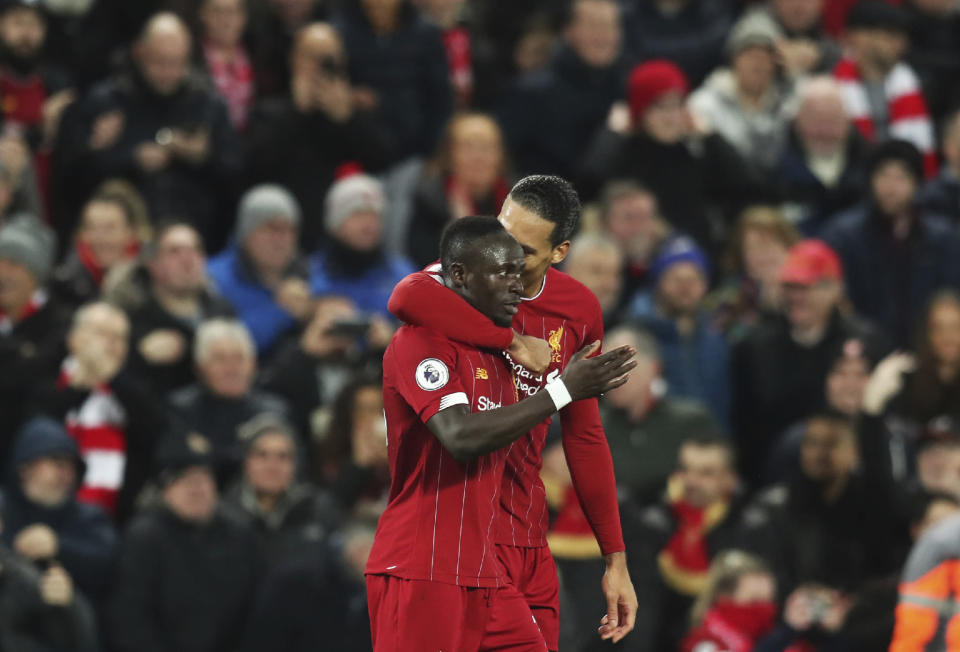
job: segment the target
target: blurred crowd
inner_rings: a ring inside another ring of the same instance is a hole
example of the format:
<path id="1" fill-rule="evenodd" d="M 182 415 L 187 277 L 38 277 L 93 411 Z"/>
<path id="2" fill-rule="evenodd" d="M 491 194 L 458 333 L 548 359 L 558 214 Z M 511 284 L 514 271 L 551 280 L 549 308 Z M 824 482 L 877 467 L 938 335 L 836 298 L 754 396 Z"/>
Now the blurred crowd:
<path id="1" fill-rule="evenodd" d="M 436 258 L 440 231 L 459 216 L 497 213 L 513 182 L 528 174 L 558 174 L 574 182 L 587 208 L 562 268 L 596 293 L 604 312 L 607 348 L 632 344 L 640 363 L 627 384 L 601 398 L 601 409 L 616 471 L 630 569 L 640 602 L 637 629 L 614 650 L 708 652 L 956 649 L 960 511 L 960 4 L 951 0 L 1 0 L 0 22 L 0 651 L 213 652 L 371 649 L 362 572 L 389 484 L 379 360 L 397 324 L 386 305 L 396 282 Z M 564 651 L 596 649 L 603 561 L 576 499 L 557 436 L 548 441 L 542 476 L 554 515 L 550 543 L 561 573 Z"/>

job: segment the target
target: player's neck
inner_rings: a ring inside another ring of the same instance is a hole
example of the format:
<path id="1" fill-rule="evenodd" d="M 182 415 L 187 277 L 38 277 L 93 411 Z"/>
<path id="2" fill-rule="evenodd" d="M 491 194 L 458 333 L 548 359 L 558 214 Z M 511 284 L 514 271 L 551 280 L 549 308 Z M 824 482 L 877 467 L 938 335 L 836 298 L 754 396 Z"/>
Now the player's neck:
<path id="1" fill-rule="evenodd" d="M 523 297 L 526 299 L 532 299 L 538 296 L 542 292 L 545 281 L 545 275 L 539 278 L 539 280 L 534 280 L 528 283 L 525 281 L 524 286 Z"/>

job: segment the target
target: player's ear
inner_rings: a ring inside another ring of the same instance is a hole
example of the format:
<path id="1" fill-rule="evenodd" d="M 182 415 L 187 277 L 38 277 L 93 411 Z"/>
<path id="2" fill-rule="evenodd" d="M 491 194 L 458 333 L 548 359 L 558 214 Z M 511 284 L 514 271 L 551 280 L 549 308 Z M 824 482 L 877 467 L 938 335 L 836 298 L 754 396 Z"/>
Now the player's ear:
<path id="1" fill-rule="evenodd" d="M 566 257 L 570 248 L 570 241 L 565 241 L 553 248 L 551 260 L 551 264 L 560 264 Z"/>
<path id="2" fill-rule="evenodd" d="M 466 268 L 462 263 L 456 262 L 458 263 L 452 263 L 449 268 L 449 275 L 455 287 L 465 287 Z"/>

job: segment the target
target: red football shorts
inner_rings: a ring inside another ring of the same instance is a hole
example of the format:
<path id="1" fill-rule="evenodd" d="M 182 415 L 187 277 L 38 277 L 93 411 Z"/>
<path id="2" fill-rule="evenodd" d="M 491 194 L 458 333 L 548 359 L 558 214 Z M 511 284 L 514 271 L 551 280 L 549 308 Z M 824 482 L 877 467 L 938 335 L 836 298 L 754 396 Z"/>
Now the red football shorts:
<path id="1" fill-rule="evenodd" d="M 368 575 L 366 579 L 368 604 L 374 652 L 546 652 L 547 648 L 522 595 L 512 586 L 497 588 L 473 588 L 421 580 L 408 580 L 386 575 Z"/>
<path id="2" fill-rule="evenodd" d="M 556 565 L 548 547 L 544 546 L 535 548 L 497 545 L 497 553 L 509 580 L 524 597 L 542 633 L 549 650 L 559 650 L 559 583 Z"/>

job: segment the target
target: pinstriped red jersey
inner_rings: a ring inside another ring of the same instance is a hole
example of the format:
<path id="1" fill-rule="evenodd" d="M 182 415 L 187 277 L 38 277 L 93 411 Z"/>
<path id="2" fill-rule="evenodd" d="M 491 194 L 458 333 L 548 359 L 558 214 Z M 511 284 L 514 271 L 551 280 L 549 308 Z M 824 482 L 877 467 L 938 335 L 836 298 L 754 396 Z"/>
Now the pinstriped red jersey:
<path id="1" fill-rule="evenodd" d="M 550 268 L 540 292 L 532 298 L 523 300 L 512 324 L 518 332 L 547 340 L 552 350 L 552 361 L 543 375 L 535 375 L 518 364 L 512 362 L 521 399 L 534 395 L 551 379 L 557 377 L 580 348 L 603 338 L 603 327 L 596 298 L 587 288 L 566 274 Z M 497 542 L 517 546 L 539 547 L 545 545 L 548 526 L 546 496 L 540 476 L 543 450 L 550 422 L 549 418 L 513 444 L 508 451 L 508 462 L 504 477 L 501 502 L 502 510 L 498 521 Z"/>
<path id="2" fill-rule="evenodd" d="M 536 376 L 515 364 L 515 369 L 521 399 L 539 390 L 549 378 L 560 373 L 577 349 L 603 337 L 602 314 L 599 304 L 592 292 L 567 274 L 550 267 L 538 295 L 522 302 L 512 324 L 515 331 L 545 339 L 552 344 L 554 358 L 545 374 Z M 607 554 L 624 550 L 612 461 L 595 398 L 573 402 L 560 412 L 564 451 L 578 497 L 603 553 Z M 390 312 L 407 323 L 428 324 L 448 337 L 474 345 L 502 349 L 508 348 L 513 337 L 512 329 L 497 327 L 462 298 L 444 286 L 438 275 L 440 264 L 435 264 L 402 280 L 395 288 L 389 303 Z M 501 510 L 497 530 L 497 543 L 538 548 L 545 545 L 548 515 L 544 488 L 539 476 L 549 419 L 508 448 L 509 458 L 501 492 Z"/>
<path id="3" fill-rule="evenodd" d="M 468 405 L 472 412 L 490 410 L 515 403 L 519 399 L 511 370 L 502 352 L 481 350 L 454 342 L 424 327 L 402 326 L 395 335 L 383 358 L 384 378 L 383 389 L 391 481 L 388 505 L 380 519 L 366 572 L 477 587 L 499 586 L 505 581 L 495 553 L 494 541 L 507 449 L 501 449 L 463 464 L 455 460 L 424 424 L 440 410 L 459 404 Z"/>

